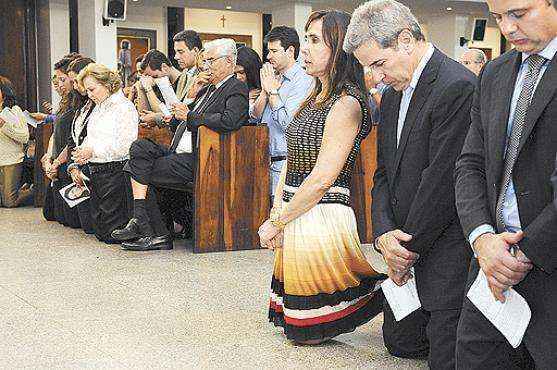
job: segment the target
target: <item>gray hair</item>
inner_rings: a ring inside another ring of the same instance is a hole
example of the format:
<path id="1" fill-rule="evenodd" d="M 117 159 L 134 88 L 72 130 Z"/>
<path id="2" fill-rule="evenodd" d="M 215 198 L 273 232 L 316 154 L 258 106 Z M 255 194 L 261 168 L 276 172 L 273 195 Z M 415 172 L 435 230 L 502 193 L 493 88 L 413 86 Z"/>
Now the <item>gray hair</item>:
<path id="1" fill-rule="evenodd" d="M 415 40 L 421 41 L 425 40 L 422 30 L 417 20 L 408 7 L 394 0 L 371 0 L 359 6 L 353 13 L 345 38 L 343 48 L 348 53 L 352 53 L 365 43 L 371 40 L 376 41 L 382 48 L 386 48 L 395 46 L 399 35 L 402 31 L 406 30 L 410 31 Z"/>
<path id="2" fill-rule="evenodd" d="M 468 52 L 473 52 L 474 54 L 474 62 L 478 63 L 479 64 L 484 64 L 487 62 L 487 58 L 485 54 L 482 50 L 473 48 L 471 48 L 466 51 Z"/>
<path id="3" fill-rule="evenodd" d="M 237 54 L 236 42 L 232 39 L 228 38 L 223 38 L 221 39 L 216 39 L 205 43 L 204 48 L 206 50 L 213 49 L 217 49 L 219 52 L 219 56 L 232 56 L 233 58 L 234 64 L 236 64 Z"/>

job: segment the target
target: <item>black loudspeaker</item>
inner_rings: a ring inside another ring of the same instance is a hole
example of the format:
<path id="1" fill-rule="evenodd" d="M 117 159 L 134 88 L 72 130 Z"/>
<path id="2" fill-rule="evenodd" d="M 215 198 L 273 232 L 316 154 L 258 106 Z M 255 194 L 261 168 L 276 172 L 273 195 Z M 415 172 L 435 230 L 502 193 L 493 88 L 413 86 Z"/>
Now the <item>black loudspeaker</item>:
<path id="1" fill-rule="evenodd" d="M 481 18 L 477 18 L 475 19 L 474 20 L 474 26 L 472 36 L 472 40 L 475 41 L 483 41 L 484 39 L 487 22 L 487 19 Z"/>
<path id="2" fill-rule="evenodd" d="M 126 17 L 127 4 L 127 0 L 105 0 L 104 5 L 104 9 L 103 16 L 106 20 L 125 21 Z"/>

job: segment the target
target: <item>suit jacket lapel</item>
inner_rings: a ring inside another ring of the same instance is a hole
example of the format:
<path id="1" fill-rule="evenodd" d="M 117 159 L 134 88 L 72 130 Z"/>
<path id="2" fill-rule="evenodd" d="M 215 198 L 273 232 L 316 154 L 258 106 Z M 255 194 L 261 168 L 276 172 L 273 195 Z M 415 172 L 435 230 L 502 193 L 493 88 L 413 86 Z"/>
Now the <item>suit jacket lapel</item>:
<path id="1" fill-rule="evenodd" d="M 529 137 L 537 121 L 545 108 L 554 97 L 557 87 L 557 54 L 556 54 L 543 75 L 536 89 L 527 113 L 519 145 L 519 154 L 526 141 Z"/>
<path id="2" fill-rule="evenodd" d="M 431 58 L 426 65 L 419 79 L 411 99 L 403 127 L 394 162 L 393 169 L 393 175 L 395 174 L 398 168 L 408 140 L 411 131 L 416 122 L 417 116 L 423 108 L 433 88 L 433 84 L 437 77 L 440 66 L 445 57 L 436 49 Z"/>
<path id="3" fill-rule="evenodd" d="M 491 150 L 491 158 L 495 159 L 492 165 L 494 166 L 494 173 L 497 174 L 497 180 L 500 181 L 504 163 L 507 132 L 507 125 L 509 120 L 510 108 L 513 94 L 521 62 L 521 58 L 519 53 L 516 51 L 514 57 L 510 58 L 506 63 L 500 66 L 494 85 L 492 98 L 494 103 L 490 105 L 492 108 L 488 126 L 490 141 L 489 150 Z M 499 183 L 496 188 L 499 189 Z"/>
<path id="4" fill-rule="evenodd" d="M 200 105 L 196 111 L 196 113 L 204 113 L 209 106 L 221 95 L 223 90 L 224 90 L 234 77 L 230 77 L 227 81 L 212 93 L 212 95 L 204 102 Z"/>

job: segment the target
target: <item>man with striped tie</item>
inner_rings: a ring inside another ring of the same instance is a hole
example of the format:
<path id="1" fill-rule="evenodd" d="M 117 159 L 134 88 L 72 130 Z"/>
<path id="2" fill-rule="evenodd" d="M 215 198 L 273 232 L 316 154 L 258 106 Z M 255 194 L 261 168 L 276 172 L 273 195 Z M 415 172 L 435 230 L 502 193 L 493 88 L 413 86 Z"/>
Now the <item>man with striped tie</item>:
<path id="1" fill-rule="evenodd" d="M 511 287 L 524 297 L 533 313 L 521 345 L 515 351 L 498 330 L 466 298 L 460 319 L 457 336 L 457 369 L 513 369 L 530 368 L 547 369 L 554 368 L 557 361 L 557 309 L 557 212 L 553 204 L 553 193 L 550 178 L 554 168 L 557 146 L 557 14 L 555 0 L 487 0 L 488 6 L 502 33 L 515 48 L 486 65 L 480 77 L 471 110 L 472 124 L 456 168 L 456 203 L 461 223 L 477 258 L 472 261 L 469 277 L 469 285 L 475 280 L 480 269 L 486 275 L 491 292 L 498 301 L 505 301 L 504 292 Z"/>

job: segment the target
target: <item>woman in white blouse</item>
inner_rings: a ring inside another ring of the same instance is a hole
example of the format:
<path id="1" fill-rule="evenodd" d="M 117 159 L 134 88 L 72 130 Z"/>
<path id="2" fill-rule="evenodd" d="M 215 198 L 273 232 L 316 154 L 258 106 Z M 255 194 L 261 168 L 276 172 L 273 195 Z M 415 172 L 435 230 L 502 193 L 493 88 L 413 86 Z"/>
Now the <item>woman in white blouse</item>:
<path id="1" fill-rule="evenodd" d="M 129 149 L 133 141 L 137 140 L 139 116 L 133 104 L 124 95 L 121 88 L 121 82 L 117 73 L 100 64 L 93 63 L 89 65 L 78 74 L 77 81 L 85 90 L 89 98 L 94 101 L 95 107 L 89 117 L 87 128 L 87 138 L 72 152 L 72 157 L 75 162 L 82 165 L 87 163 L 91 176 L 90 183 L 91 197 L 90 201 L 91 213 L 95 227 L 95 234 L 98 239 L 107 243 L 117 243 L 110 236 L 111 232 L 124 226 L 128 220 L 131 195 L 126 176 L 122 170 L 129 157 Z"/>

